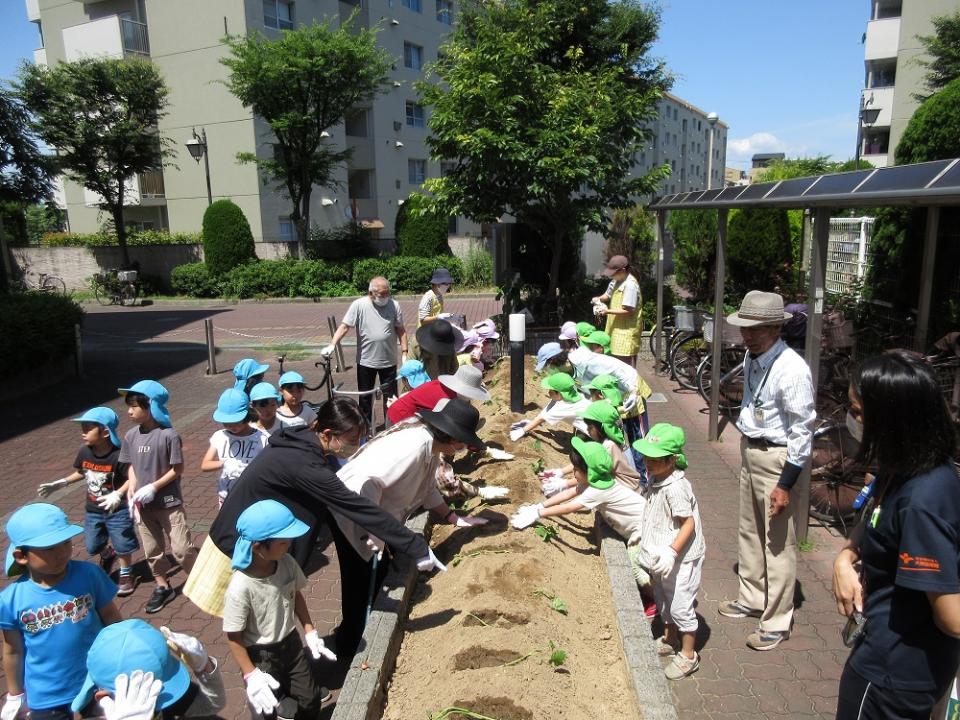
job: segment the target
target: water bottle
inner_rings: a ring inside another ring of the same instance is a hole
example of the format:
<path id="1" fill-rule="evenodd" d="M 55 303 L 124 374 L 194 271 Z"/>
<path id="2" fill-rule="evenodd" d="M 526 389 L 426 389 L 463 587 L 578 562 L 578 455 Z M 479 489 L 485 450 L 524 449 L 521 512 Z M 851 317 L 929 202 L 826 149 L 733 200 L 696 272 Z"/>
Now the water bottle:
<path id="1" fill-rule="evenodd" d="M 865 484 L 853 501 L 852 506 L 854 510 L 860 510 L 870 497 L 873 487 L 873 483 Z"/>

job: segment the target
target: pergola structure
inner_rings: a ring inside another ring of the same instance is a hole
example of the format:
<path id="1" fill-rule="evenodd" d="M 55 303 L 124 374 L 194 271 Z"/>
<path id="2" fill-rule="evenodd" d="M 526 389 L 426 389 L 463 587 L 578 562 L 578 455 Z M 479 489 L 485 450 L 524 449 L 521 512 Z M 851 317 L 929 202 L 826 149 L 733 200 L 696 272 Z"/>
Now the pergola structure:
<path id="1" fill-rule="evenodd" d="M 927 207 L 927 215 L 915 340 L 917 347 L 925 347 L 931 310 L 933 277 L 941 206 L 960 206 L 960 158 L 923 163 L 791 179 L 774 182 L 674 194 L 656 199 L 649 207 L 657 215 L 657 327 L 663 327 L 664 237 L 667 212 L 674 210 L 718 210 L 714 312 L 715 337 L 721 337 L 724 319 L 723 306 L 726 271 L 727 220 L 730 209 L 761 208 L 804 209 L 812 212 L 814 230 L 808 288 L 809 311 L 805 343 L 805 357 L 810 367 L 814 388 L 818 385 L 821 328 L 824 305 L 824 285 L 831 214 L 843 209 L 873 207 Z M 708 440 L 717 440 L 719 435 L 719 382 L 712 382 L 711 387 Z M 721 342 L 714 342 L 712 350 L 712 368 L 720 368 Z M 662 357 L 662 334 L 656 333 L 656 356 Z M 809 492 L 809 468 L 804 472 L 803 495 Z M 808 497 L 801 497 L 802 506 L 808 505 Z"/>

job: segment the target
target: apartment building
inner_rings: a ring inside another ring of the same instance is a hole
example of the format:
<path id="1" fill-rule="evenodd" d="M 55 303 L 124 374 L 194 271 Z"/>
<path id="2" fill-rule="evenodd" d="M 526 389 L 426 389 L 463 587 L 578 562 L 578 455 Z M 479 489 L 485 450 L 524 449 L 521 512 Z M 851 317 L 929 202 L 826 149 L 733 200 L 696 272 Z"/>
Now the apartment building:
<path id="1" fill-rule="evenodd" d="M 913 95 L 925 92 L 923 80 L 926 71 L 917 60 L 923 58 L 924 51 L 918 37 L 933 34 L 932 18 L 960 11 L 960 0 L 870 0 L 870 16 L 864 36 L 865 81 L 861 96 L 858 136 L 858 157 L 876 167 L 894 164 L 894 152 L 906 126 L 919 104 Z"/>

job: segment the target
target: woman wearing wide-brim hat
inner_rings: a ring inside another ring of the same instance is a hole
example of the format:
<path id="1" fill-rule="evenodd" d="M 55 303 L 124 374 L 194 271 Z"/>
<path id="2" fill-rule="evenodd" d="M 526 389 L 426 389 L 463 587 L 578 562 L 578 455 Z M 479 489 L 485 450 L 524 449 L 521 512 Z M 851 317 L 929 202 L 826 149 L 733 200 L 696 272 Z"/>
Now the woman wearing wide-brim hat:
<path id="1" fill-rule="evenodd" d="M 480 422 L 479 411 L 461 398 L 440 400 L 433 410 L 421 410 L 416 416 L 391 427 L 362 447 L 337 474 L 345 487 L 373 501 L 394 518 L 403 522 L 422 506 L 444 520 L 461 528 L 485 524 L 487 520 L 460 516 L 451 510 L 437 489 L 436 478 L 443 454 L 450 457 L 471 447 L 484 448 L 486 444 L 475 434 Z M 336 651 L 349 657 L 355 650 L 364 630 L 367 604 L 372 603 L 371 588 L 380 588 L 390 562 L 379 560 L 384 550 L 383 540 L 374 537 L 345 517 L 334 512 L 336 521 L 333 531 L 340 568 L 343 620 L 336 632 Z"/>
<path id="2" fill-rule="evenodd" d="M 629 259 L 621 255 L 615 255 L 609 259 L 602 273 L 612 279 L 604 294 L 594 299 L 598 314 L 606 318 L 605 332 L 610 336 L 610 354 L 633 367 L 639 348 L 642 327 L 642 299 L 639 284 L 631 271 Z"/>
<path id="3" fill-rule="evenodd" d="M 422 297 L 418 305 L 418 328 L 431 323 L 444 317 L 444 295 L 449 292 L 454 283 L 454 278 L 447 268 L 437 268 L 433 273 L 430 280 L 431 288 Z"/>
<path id="4" fill-rule="evenodd" d="M 457 352 L 463 343 L 463 333 L 455 326 L 443 319 L 439 319 L 429 324 L 421 327 L 415 333 L 421 361 L 428 376 L 433 380 L 437 379 L 441 374 L 454 374 L 458 367 Z"/>

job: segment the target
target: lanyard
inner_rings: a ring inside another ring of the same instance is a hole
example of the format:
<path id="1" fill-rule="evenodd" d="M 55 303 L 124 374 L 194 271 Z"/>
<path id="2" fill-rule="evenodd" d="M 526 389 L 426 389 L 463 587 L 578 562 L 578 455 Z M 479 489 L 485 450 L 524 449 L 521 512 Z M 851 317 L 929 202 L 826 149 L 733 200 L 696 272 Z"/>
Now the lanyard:
<path id="1" fill-rule="evenodd" d="M 781 345 L 778 351 L 771 361 L 759 385 L 755 391 L 752 389 L 748 370 L 746 380 L 747 386 L 751 396 L 750 404 L 754 407 L 759 407 L 763 404 L 757 402 L 768 380 L 775 363 L 785 349 L 785 345 Z"/>

